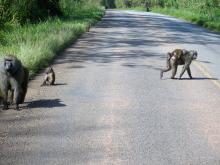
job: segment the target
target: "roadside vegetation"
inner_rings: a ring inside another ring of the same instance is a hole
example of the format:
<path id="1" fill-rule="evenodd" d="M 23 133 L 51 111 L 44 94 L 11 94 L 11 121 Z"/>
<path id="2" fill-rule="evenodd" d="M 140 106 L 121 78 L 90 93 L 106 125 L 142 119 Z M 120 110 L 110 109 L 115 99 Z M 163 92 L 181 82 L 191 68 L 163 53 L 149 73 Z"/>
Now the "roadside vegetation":
<path id="1" fill-rule="evenodd" d="M 106 0 L 112 2 L 109 4 L 115 4 L 111 6 L 116 6 L 116 8 L 125 9 L 129 9 L 143 11 L 151 11 L 164 14 L 171 15 L 176 17 L 181 18 L 194 23 L 212 30 L 220 32 L 220 0 Z"/>
<path id="2" fill-rule="evenodd" d="M 41 68 L 47 66 L 55 56 L 59 52 L 85 32 L 91 25 L 100 20 L 104 13 L 104 8 L 101 7 L 99 0 L 21 0 L 0 0 L 0 56 L 4 56 L 6 54 L 15 54 L 30 70 L 32 76 L 35 73 Z"/>

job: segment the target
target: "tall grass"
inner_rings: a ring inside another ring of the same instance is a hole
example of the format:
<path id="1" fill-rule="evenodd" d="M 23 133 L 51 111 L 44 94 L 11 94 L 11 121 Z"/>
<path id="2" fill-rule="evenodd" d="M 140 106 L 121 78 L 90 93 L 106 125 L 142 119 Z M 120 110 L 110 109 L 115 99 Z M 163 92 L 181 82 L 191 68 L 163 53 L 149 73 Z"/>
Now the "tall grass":
<path id="1" fill-rule="evenodd" d="M 29 22 L 36 22 L 40 20 L 43 20 L 50 16 L 59 16 L 63 13 L 62 12 L 59 6 L 59 1 L 61 0 L 0 0 L 0 22 L 3 24 L 10 22 L 10 23 L 14 22 L 15 23 L 23 24 Z"/>
<path id="2" fill-rule="evenodd" d="M 41 68 L 47 66 L 58 52 L 64 49 L 69 43 L 78 38 L 81 34 L 85 32 L 91 24 L 93 24 L 102 17 L 105 10 L 99 7 L 87 6 L 82 7 L 76 8 L 70 13 L 63 18 L 51 18 L 45 21 L 34 24 L 17 25 L 16 27 L 8 28 L 10 29 L 0 33 L 0 37 L 2 33 L 2 42 L 0 39 L 0 56 L 3 56 L 7 54 L 15 54 L 23 63 L 26 66 L 30 69 L 31 75 L 35 73 Z"/>

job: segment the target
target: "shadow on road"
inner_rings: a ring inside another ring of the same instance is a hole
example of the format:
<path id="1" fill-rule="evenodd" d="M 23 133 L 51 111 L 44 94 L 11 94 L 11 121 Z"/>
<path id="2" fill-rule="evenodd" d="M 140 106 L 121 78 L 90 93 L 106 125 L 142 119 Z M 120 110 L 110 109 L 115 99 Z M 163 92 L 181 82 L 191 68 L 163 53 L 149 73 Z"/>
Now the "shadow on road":
<path id="1" fill-rule="evenodd" d="M 193 79 L 187 78 L 181 78 L 180 82 L 182 80 L 192 80 L 190 81 L 195 80 L 220 80 L 216 78 L 199 77 L 193 77 Z M 171 81 L 171 78 L 163 78 L 160 80 L 166 80 L 170 79 Z M 179 80 L 179 78 L 174 78 L 174 80 Z"/>
<path id="2" fill-rule="evenodd" d="M 60 86 L 67 85 L 67 83 L 55 83 L 55 84 L 51 86 Z"/>
<path id="3" fill-rule="evenodd" d="M 213 78 L 201 77 L 193 77 L 193 79 L 190 80 L 217 80 L 219 80 L 217 78 Z M 187 78 L 182 78 L 182 80 L 189 80 L 191 79 Z"/>
<path id="4" fill-rule="evenodd" d="M 79 65 L 72 65 L 74 66 L 70 66 L 66 68 L 73 69 L 78 69 L 85 68 L 85 66 Z"/>
<path id="5" fill-rule="evenodd" d="M 81 37 L 78 42 L 67 49 L 62 56 L 58 56 L 58 57 L 54 64 L 61 64 L 66 63 L 70 64 L 69 68 L 74 68 L 78 69 L 83 68 L 82 62 L 109 63 L 124 60 L 129 60 L 144 59 L 148 58 L 153 59 L 165 59 L 165 53 L 158 49 L 158 53 L 149 48 L 156 48 L 162 45 L 173 44 L 199 44 L 203 45 L 212 44 L 220 44 L 220 40 L 219 36 L 195 25 L 177 20 L 170 17 L 164 17 L 159 15 L 143 14 L 122 13 L 118 13 L 116 11 L 112 11 L 118 14 L 110 13 L 105 16 L 95 29 L 92 29 Z M 127 67 L 135 67 L 131 65 Z M 146 66 L 150 68 L 154 66 Z M 208 63 L 208 60 L 203 62 Z"/>
<path id="6" fill-rule="evenodd" d="M 63 86 L 68 84 L 66 83 L 53 83 L 55 84 L 51 85 L 46 84 L 40 87 L 48 87 L 59 86 Z"/>
<path id="7" fill-rule="evenodd" d="M 45 99 L 43 100 L 38 100 L 30 102 L 27 102 L 27 108 L 48 108 L 59 107 L 63 107 L 67 105 L 64 104 L 60 102 L 63 102 L 59 99 Z"/>
<path id="8" fill-rule="evenodd" d="M 196 60 L 202 63 L 205 63 L 210 64 L 212 63 L 208 61 Z"/>
<path id="9" fill-rule="evenodd" d="M 152 65 L 145 65 L 133 63 L 124 63 L 126 64 L 122 64 L 122 66 L 132 68 L 144 68 L 157 70 L 161 70 L 161 68 L 156 67 Z"/>
<path id="10" fill-rule="evenodd" d="M 162 40 L 162 42 L 171 43 L 177 43 L 200 44 L 220 44 L 220 38 L 218 33 L 212 32 L 209 31 L 196 25 L 182 21 L 177 19 L 173 19 L 173 17 L 165 17 L 159 14 L 152 16 L 151 12 L 147 14 L 145 13 L 140 14 L 142 13 L 137 14 L 130 12 L 126 12 L 128 13 L 124 15 L 110 14 L 105 17 L 104 21 L 102 23 L 102 27 L 105 28 L 116 28 L 125 27 L 130 29 L 134 29 L 135 32 L 141 32 L 138 30 L 145 30 L 145 33 L 142 33 L 142 35 L 146 35 L 150 36 L 149 34 L 156 31 L 154 30 L 156 29 L 160 29 L 162 28 L 166 30 L 166 34 L 168 31 L 168 35 L 164 35 L 160 33 L 156 33 L 153 35 L 159 36 Z M 150 41 L 154 43 L 152 44 L 161 43 L 161 39 L 158 43 L 158 40 L 153 40 L 155 41 Z M 115 20 L 120 20 L 118 21 Z"/>

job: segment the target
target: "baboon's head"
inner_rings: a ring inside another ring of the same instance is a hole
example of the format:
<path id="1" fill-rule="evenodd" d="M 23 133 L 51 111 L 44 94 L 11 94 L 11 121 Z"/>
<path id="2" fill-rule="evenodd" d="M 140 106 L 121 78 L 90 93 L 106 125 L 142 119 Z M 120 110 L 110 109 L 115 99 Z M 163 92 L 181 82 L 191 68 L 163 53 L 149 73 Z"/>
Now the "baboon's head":
<path id="1" fill-rule="evenodd" d="M 52 67 L 48 67 L 45 72 L 45 74 L 49 74 L 53 72 L 53 71 Z"/>
<path id="2" fill-rule="evenodd" d="M 13 68 L 13 61 L 10 59 L 4 59 L 4 67 L 7 72 L 12 72 Z"/>
<path id="3" fill-rule="evenodd" d="M 197 59 L 198 53 L 196 52 L 198 51 L 192 50 L 189 52 L 193 59 Z"/>
<path id="4" fill-rule="evenodd" d="M 16 72 L 22 68 L 22 66 L 21 61 L 17 59 L 14 55 L 6 55 L 8 56 L 4 57 L 4 68 L 8 73 L 12 74 L 16 74 Z"/>

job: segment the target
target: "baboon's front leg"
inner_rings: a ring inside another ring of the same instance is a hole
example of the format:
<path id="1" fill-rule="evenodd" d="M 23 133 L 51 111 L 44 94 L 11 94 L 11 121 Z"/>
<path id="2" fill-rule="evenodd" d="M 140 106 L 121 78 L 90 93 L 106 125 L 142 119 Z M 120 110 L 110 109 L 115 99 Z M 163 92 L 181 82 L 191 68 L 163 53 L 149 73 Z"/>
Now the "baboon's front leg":
<path id="1" fill-rule="evenodd" d="M 179 66 L 175 65 L 177 66 L 173 66 L 172 69 L 172 74 L 171 79 L 174 79 L 177 71 L 177 67 Z"/>
<path id="2" fill-rule="evenodd" d="M 13 103 L 14 94 L 14 90 L 11 89 L 9 92 L 9 97 L 8 95 L 9 100 L 8 100 L 10 105 L 14 104 Z"/>
<path id="3" fill-rule="evenodd" d="M 162 69 L 160 73 L 160 79 L 162 79 L 164 71 L 165 72 L 167 72 L 171 70 L 171 66 L 169 65 L 166 69 Z"/>
<path id="4" fill-rule="evenodd" d="M 11 82 L 12 87 L 14 88 L 13 91 L 15 103 L 16 104 L 15 107 L 16 110 L 19 110 L 19 104 L 21 103 L 22 97 L 22 92 L 23 92 L 21 87 L 19 83 L 14 79 L 11 79 L 10 84 Z"/>
<path id="5" fill-rule="evenodd" d="M 2 100 L 3 106 L 2 110 L 7 110 L 8 108 L 8 104 L 7 100 L 8 96 L 8 89 L 3 89 L 5 90 L 1 90 L 3 91 L 2 94 Z"/>
<path id="6" fill-rule="evenodd" d="M 180 74 L 179 79 L 181 79 L 185 71 L 188 70 L 190 63 L 185 63 L 185 65 L 184 65 Z"/>
<path id="7" fill-rule="evenodd" d="M 177 71 L 178 65 L 177 65 L 175 60 L 171 59 L 170 61 L 171 65 L 172 73 L 171 79 L 174 79 Z"/>
<path id="8" fill-rule="evenodd" d="M 190 79 L 192 79 L 192 77 L 190 67 L 187 68 L 187 72 L 188 74 Z"/>

